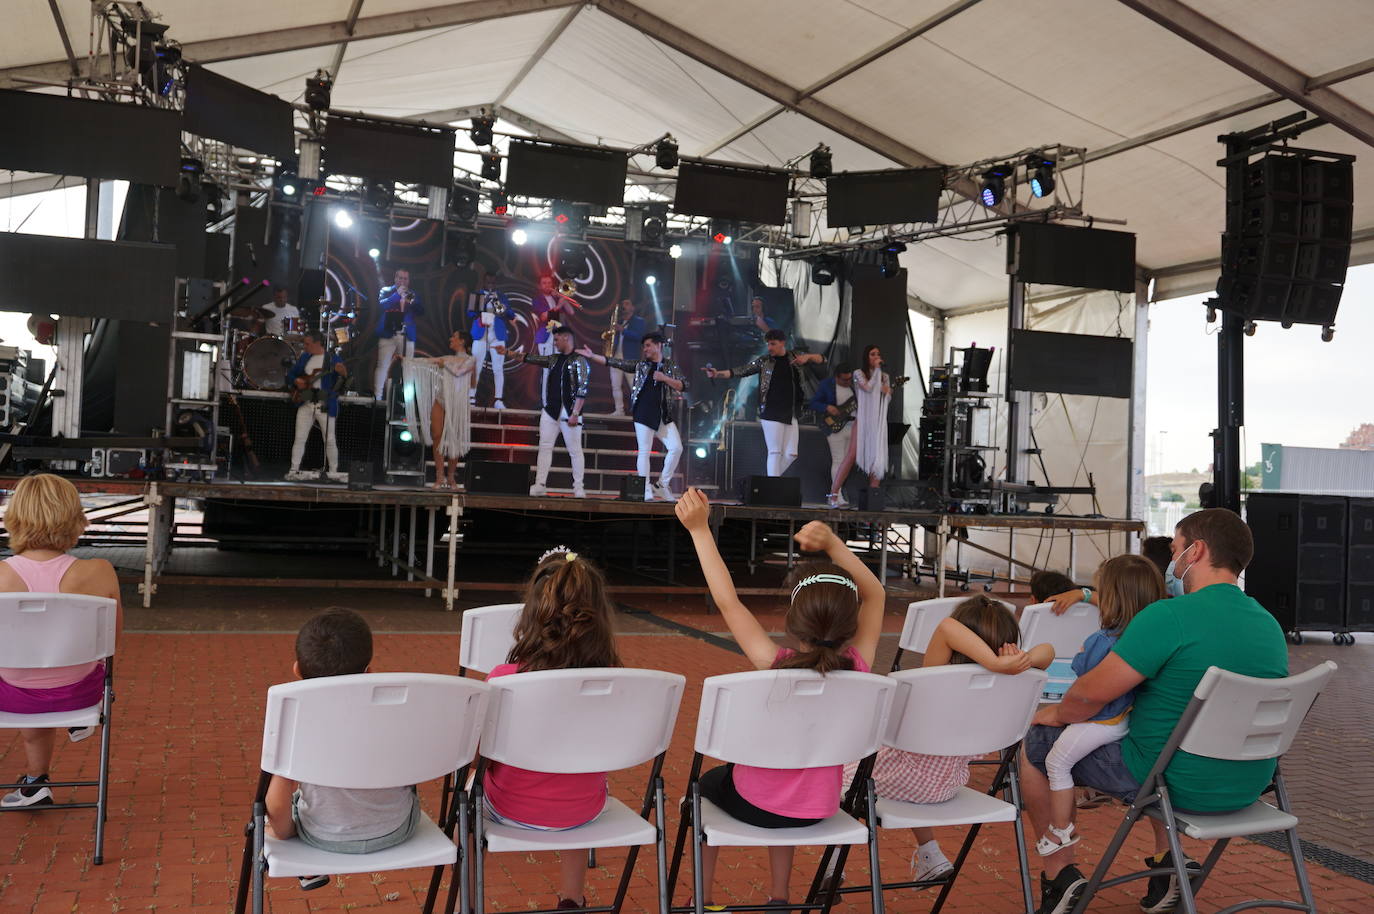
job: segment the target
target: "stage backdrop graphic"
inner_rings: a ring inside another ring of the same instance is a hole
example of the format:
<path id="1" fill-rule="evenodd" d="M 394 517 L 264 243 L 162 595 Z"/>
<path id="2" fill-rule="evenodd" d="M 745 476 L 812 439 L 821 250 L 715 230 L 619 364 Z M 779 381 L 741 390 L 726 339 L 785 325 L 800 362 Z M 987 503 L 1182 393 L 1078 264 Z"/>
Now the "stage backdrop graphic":
<path id="1" fill-rule="evenodd" d="M 391 284 L 396 269 L 409 269 L 412 285 L 426 311 L 417 321 L 416 355 L 432 356 L 448 353 L 448 340 L 455 329 L 471 332 L 469 312 L 476 290 L 490 287 L 505 293 L 516 316 L 508 322 L 504 401 L 508 408 L 539 409 L 542 370 L 508 357 L 511 352 L 535 353 L 535 324 L 530 306 L 541 274 L 553 274 L 556 284 L 564 279 L 557 273 L 558 243 L 551 235 L 534 236 L 523 247 L 510 244 L 507 232 L 497 229 L 479 231 L 477 238 L 477 258 L 471 266 L 445 264 L 443 223 L 425 219 L 393 218 L 385 238 L 364 222 L 355 223 L 353 232 L 330 231 L 325 296 L 332 311 L 342 304 L 356 315 L 356 334 L 342 352 L 356 381 L 355 391 L 369 387 L 376 356 L 379 288 Z M 616 301 L 631 297 L 652 329 L 655 311 L 643 295 L 632 295 L 633 248 L 621 242 L 595 239 L 587 243 L 584 269 L 572 297 L 579 309 L 570 321 L 579 348 L 584 343 L 600 354 L 604 349 L 600 334 L 608 328 Z M 612 405 L 607 368 L 593 364 L 587 412 L 610 412 Z M 487 406 L 492 400 L 491 362 L 486 363 L 480 378 L 477 403 Z M 376 261 L 367 252 L 374 247 L 380 251 Z"/>

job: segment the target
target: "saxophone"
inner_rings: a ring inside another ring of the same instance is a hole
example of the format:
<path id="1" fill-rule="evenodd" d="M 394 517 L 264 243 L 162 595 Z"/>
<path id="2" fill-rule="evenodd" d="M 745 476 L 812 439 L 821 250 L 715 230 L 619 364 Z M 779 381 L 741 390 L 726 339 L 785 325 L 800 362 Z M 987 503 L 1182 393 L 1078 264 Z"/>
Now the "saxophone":
<path id="1" fill-rule="evenodd" d="M 716 448 L 717 452 L 726 450 L 725 436 L 726 426 L 733 408 L 736 395 L 736 389 L 731 386 L 726 392 L 721 401 L 722 404 L 720 422 L 719 440 Z"/>
<path id="2" fill-rule="evenodd" d="M 603 341 L 603 355 L 608 358 L 613 357 L 615 348 L 615 339 L 619 323 L 620 310 L 621 306 L 618 302 L 614 308 L 610 323 L 610 327 L 601 333 L 601 338 Z"/>

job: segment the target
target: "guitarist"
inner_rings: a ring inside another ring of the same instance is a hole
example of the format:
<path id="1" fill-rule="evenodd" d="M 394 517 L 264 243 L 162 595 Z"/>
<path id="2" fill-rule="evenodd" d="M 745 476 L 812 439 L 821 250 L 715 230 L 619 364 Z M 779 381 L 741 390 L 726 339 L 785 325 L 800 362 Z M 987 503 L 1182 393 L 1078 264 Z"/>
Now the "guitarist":
<path id="1" fill-rule="evenodd" d="M 338 452 L 335 433 L 338 411 L 338 392 L 348 368 L 336 353 L 326 353 L 323 335 L 313 329 L 304 336 L 304 351 L 287 375 L 288 388 L 292 391 L 292 401 L 298 403 L 290 469 L 285 478 L 292 481 L 317 478 L 315 473 L 301 473 L 300 465 L 312 426 L 319 425 L 323 437 L 328 476 L 335 481 L 346 481 L 346 476 L 338 471 Z"/>
<path id="2" fill-rule="evenodd" d="M 815 394 L 808 403 L 808 407 L 822 420 L 821 426 L 826 433 L 826 441 L 830 451 L 830 470 L 832 477 L 849 452 L 854 425 L 852 421 L 838 423 L 839 427 L 824 421 L 827 416 L 838 420 L 844 417 L 849 404 L 854 403 L 853 376 L 853 367 L 848 365 L 839 365 L 832 376 L 822 381 L 817 387 Z"/>
<path id="3" fill-rule="evenodd" d="M 841 491 L 846 478 L 855 466 L 867 474 L 870 487 L 877 487 L 887 470 L 887 415 L 891 400 L 892 381 L 884 370 L 881 351 L 877 345 L 868 345 L 864 349 L 859 368 L 855 369 L 852 378 L 852 392 L 857 401 L 856 419 L 847 425 L 854 427 L 845 457 L 836 468 L 827 502 L 833 508 L 847 507 L 848 503 Z"/>

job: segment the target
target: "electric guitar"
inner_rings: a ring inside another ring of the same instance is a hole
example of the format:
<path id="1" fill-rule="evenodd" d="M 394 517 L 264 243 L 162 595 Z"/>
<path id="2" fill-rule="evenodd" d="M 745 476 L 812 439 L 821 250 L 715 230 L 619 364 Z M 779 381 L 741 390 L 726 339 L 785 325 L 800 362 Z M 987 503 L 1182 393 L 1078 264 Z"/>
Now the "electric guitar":
<path id="1" fill-rule="evenodd" d="M 845 403 L 836 407 L 839 412 L 833 416 L 828 411 L 822 415 L 821 426 L 828 434 L 833 434 L 842 430 L 854 417 L 858 401 L 856 396 Z M 890 386 L 894 391 L 908 381 L 909 377 L 903 376 L 891 381 Z"/>
<path id="2" fill-rule="evenodd" d="M 332 370 L 332 366 L 322 366 L 321 368 L 300 377 L 305 381 L 304 388 L 292 384 L 291 399 L 292 404 L 324 402 L 327 395 L 327 391 L 311 386 L 328 370 Z"/>

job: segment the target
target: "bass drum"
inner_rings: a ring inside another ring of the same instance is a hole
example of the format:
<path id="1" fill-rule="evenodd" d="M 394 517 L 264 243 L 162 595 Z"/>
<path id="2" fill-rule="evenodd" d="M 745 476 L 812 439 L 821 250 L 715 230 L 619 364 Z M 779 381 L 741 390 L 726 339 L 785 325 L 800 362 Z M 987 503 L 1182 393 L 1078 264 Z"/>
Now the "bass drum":
<path id="1" fill-rule="evenodd" d="M 239 367 L 241 375 L 249 386 L 263 390 L 280 390 L 286 387 L 287 374 L 298 358 L 299 353 L 297 347 L 285 340 L 274 337 L 262 337 L 251 342 L 243 352 Z"/>

